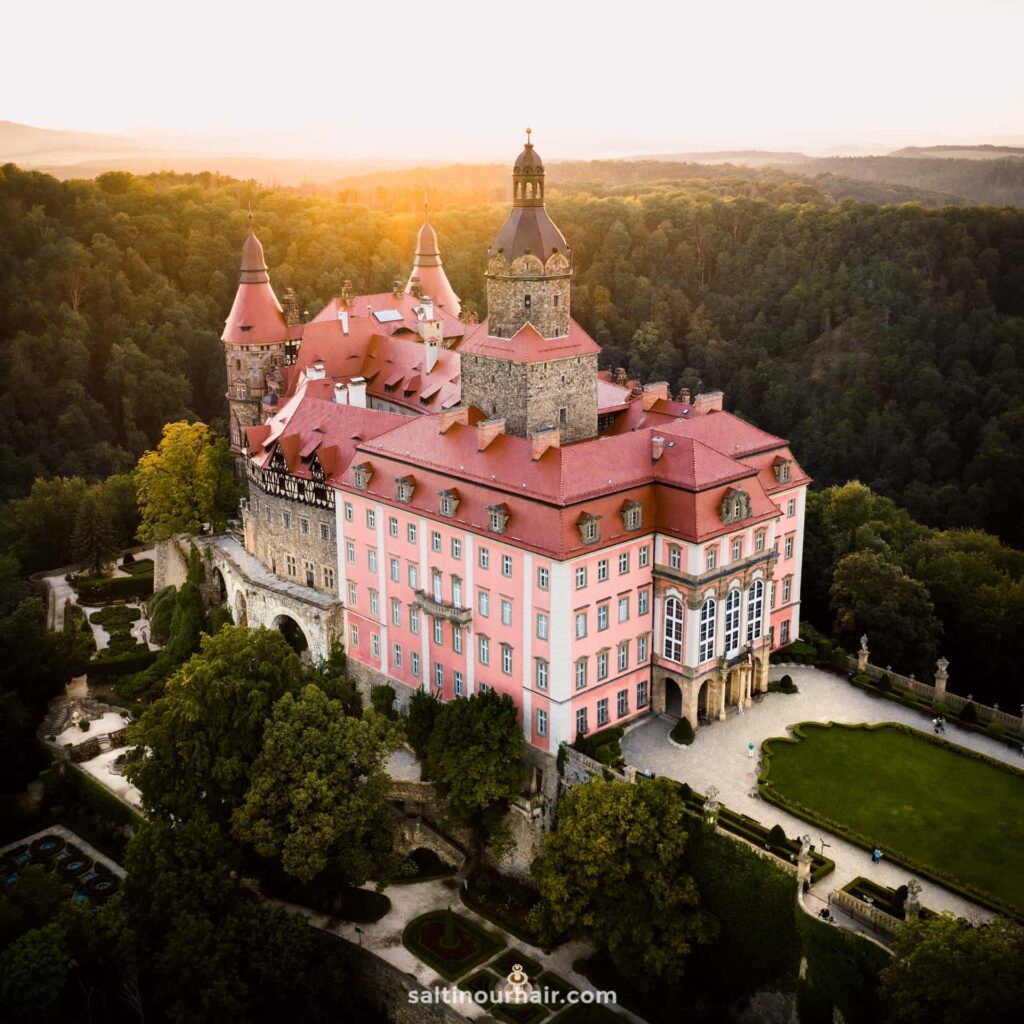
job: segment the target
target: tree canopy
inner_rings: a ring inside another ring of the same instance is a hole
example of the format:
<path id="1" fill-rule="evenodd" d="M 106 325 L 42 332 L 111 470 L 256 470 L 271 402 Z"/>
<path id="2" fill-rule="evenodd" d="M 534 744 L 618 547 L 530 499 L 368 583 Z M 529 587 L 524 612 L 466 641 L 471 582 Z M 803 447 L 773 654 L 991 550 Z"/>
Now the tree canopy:
<path id="1" fill-rule="evenodd" d="M 232 830 L 236 838 L 252 844 L 261 857 L 280 857 L 284 872 L 307 883 L 326 869 L 356 885 L 362 885 L 371 874 L 378 879 L 393 850 L 392 821 L 384 803 L 391 784 L 385 768 L 388 755 L 397 744 L 397 734 L 387 721 L 370 711 L 360 718 L 349 717 L 341 701 L 330 699 L 318 686 L 308 684 L 298 695 L 286 692 L 274 706 L 272 719 L 265 728 L 261 750 L 249 773 L 249 788 L 241 805 L 234 812 Z"/>
<path id="2" fill-rule="evenodd" d="M 919 918 L 907 923 L 898 934 L 892 959 L 881 973 L 881 994 L 887 1024 L 960 1024 L 965 1021 L 984 1021 L 996 1024 L 1018 1021 L 1024 1003 L 1024 927 L 1001 918 L 979 926 L 946 913 L 924 920 Z"/>
<path id="3" fill-rule="evenodd" d="M 684 856 L 691 826 L 672 782 L 660 779 L 633 785 L 596 780 L 572 788 L 560 805 L 558 830 L 546 836 L 543 849 L 531 870 L 541 895 L 543 924 L 553 932 L 589 937 L 607 949 L 617 967 L 644 987 L 681 978 L 690 949 L 714 938 L 715 921 L 701 911 L 698 889 L 686 870 Z"/>
<path id="4" fill-rule="evenodd" d="M 176 533 L 197 534 L 209 523 L 215 530 L 222 529 L 227 517 L 235 513 L 238 497 L 232 474 L 233 457 L 225 439 L 218 437 L 203 423 L 182 422 L 165 424 L 160 443 L 155 451 L 147 451 L 140 459 L 135 473 L 141 522 L 138 533 L 141 540 L 161 541 Z"/>

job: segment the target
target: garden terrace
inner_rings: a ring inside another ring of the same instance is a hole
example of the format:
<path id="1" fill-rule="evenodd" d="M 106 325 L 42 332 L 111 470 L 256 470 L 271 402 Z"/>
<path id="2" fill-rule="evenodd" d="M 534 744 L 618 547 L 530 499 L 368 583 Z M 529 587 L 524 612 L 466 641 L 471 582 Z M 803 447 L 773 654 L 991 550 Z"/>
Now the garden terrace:
<path id="1" fill-rule="evenodd" d="M 1013 767 L 892 722 L 873 726 L 802 723 L 794 728 L 795 739 L 779 738 L 764 741 L 764 766 L 758 783 L 762 797 L 869 850 L 877 844 L 886 857 L 992 908 L 1020 916 L 1024 911 L 1024 877 L 1007 867 L 1015 863 L 1024 844 L 1024 774 Z"/>

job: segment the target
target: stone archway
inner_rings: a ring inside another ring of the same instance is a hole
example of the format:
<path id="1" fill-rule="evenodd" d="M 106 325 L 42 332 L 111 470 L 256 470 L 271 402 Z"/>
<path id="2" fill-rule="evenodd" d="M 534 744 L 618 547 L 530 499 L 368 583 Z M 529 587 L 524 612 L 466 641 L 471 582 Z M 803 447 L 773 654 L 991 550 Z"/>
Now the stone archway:
<path id="1" fill-rule="evenodd" d="M 710 681 L 706 679 L 700 686 L 697 698 L 697 714 L 698 722 L 705 721 L 709 718 L 709 691 Z"/>
<path id="2" fill-rule="evenodd" d="M 665 713 L 675 718 L 679 718 L 683 717 L 683 696 L 681 688 L 678 682 L 670 676 L 666 676 L 664 680 L 665 694 Z"/>
<path id="3" fill-rule="evenodd" d="M 305 660 L 310 660 L 309 643 L 305 633 L 298 621 L 289 615 L 280 614 L 273 620 L 272 627 L 279 631 L 293 649 Z"/>
<path id="4" fill-rule="evenodd" d="M 214 603 L 218 605 L 223 605 L 227 601 L 228 591 L 225 579 L 220 569 L 215 567 L 212 573 L 212 581 L 215 587 L 214 598 Z"/>
<path id="5" fill-rule="evenodd" d="M 248 626 L 248 612 L 246 596 L 240 588 L 235 594 L 233 614 L 235 624 L 239 626 Z"/>

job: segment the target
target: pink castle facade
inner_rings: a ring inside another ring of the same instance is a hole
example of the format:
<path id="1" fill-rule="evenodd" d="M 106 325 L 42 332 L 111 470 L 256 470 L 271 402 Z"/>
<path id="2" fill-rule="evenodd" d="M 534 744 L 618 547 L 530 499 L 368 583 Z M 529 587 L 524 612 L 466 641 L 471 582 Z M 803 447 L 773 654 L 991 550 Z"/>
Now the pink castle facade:
<path id="1" fill-rule="evenodd" d="M 477 325 L 460 320 L 459 301 L 444 273 L 434 228 L 424 224 L 409 285 L 381 295 L 352 296 L 348 289 L 305 325 L 287 324 L 249 240 L 239 290 L 257 288 L 234 303 L 260 331 L 254 354 L 266 375 L 260 399 L 232 402 L 232 436 L 248 467 L 250 494 L 243 506 L 245 553 L 316 611 L 316 626 L 306 629 L 314 656 L 324 656 L 324 637 L 335 633 L 345 645 L 351 670 L 363 683 L 389 682 L 402 700 L 422 688 L 447 701 L 489 688 L 510 696 L 521 711 L 524 736 L 539 751 L 555 753 L 560 743 L 655 712 L 689 717 L 694 726 L 723 717 L 767 686 L 768 654 L 798 636 L 805 501 L 809 481 L 785 442 L 724 411 L 721 392 L 671 400 L 667 384 L 640 385 L 597 369 L 598 346 L 569 315 L 571 252 L 543 209 L 543 164 L 528 143 L 514 170 L 515 205 L 488 258 L 488 319 Z M 224 337 L 230 375 L 246 338 L 230 319 Z M 300 342 L 294 362 L 282 361 L 288 342 Z M 242 598 L 246 609 L 258 605 L 252 588 Z"/>

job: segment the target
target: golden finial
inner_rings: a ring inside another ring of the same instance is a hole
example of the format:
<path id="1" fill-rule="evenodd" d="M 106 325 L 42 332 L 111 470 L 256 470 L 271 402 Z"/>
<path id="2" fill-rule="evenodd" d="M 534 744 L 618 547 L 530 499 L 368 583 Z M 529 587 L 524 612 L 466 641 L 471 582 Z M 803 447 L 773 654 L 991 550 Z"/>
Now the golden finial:
<path id="1" fill-rule="evenodd" d="M 526 130 L 527 136 L 526 146 L 528 147 L 532 145 L 531 136 L 532 132 L 532 128 L 528 127 Z"/>

